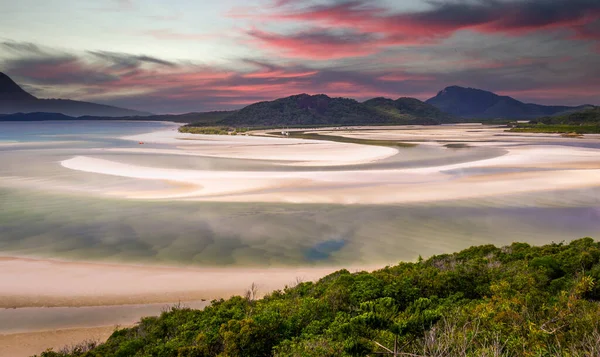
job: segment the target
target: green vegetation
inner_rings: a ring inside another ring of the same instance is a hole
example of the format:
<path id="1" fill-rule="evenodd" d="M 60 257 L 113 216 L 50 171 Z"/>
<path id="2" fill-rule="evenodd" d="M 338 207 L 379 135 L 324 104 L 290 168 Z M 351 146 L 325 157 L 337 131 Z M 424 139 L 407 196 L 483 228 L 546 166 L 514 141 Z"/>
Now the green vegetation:
<path id="1" fill-rule="evenodd" d="M 363 103 L 347 98 L 331 98 L 325 95 L 313 95 L 301 94 L 275 100 L 256 103 L 234 112 L 229 112 L 223 115 L 219 121 L 208 123 L 204 121 L 194 122 L 189 126 L 218 126 L 264 128 L 274 128 L 283 126 L 306 127 L 349 125 L 391 125 L 414 124 L 436 124 L 452 122 L 453 118 L 430 105 L 413 98 L 401 98 L 395 101 L 384 98 L 376 98 Z"/>
<path id="2" fill-rule="evenodd" d="M 520 124 L 516 127 L 509 130 L 512 132 L 539 133 L 561 133 L 570 134 L 572 133 L 577 134 L 600 134 L 600 125 L 557 125 L 535 124 Z"/>
<path id="3" fill-rule="evenodd" d="M 388 116 L 395 118 L 400 121 L 407 123 L 414 122 L 422 124 L 436 124 L 452 122 L 454 118 L 450 115 L 443 112 L 431 105 L 414 98 L 403 97 L 395 100 L 384 98 L 375 98 L 364 102 L 365 105 L 382 114 Z"/>
<path id="4" fill-rule="evenodd" d="M 470 148 L 471 146 L 466 143 L 448 143 L 450 144 L 445 144 L 444 147 L 451 149 L 459 149 Z"/>
<path id="5" fill-rule="evenodd" d="M 175 356 L 180 357 L 229 356 L 272 356 L 307 357 L 372 356 L 398 348 L 398 356 L 597 356 L 600 352 L 600 286 L 596 283 L 600 277 L 600 244 L 588 237 L 565 244 L 551 244 L 535 248 L 523 242 L 500 248 L 489 245 L 473 247 L 458 253 L 437 256 L 414 263 L 402 263 L 370 273 L 364 272 L 352 273 L 342 270 L 325 277 L 316 283 L 304 282 L 269 294 L 260 300 L 255 298 L 256 290 L 252 287 L 246 295 L 218 301 L 201 311 L 176 306 L 156 317 L 144 317 L 135 327 L 116 330 L 106 343 L 97 346 L 84 344 L 71 351 L 41 353 L 43 357 Z"/>
<path id="6" fill-rule="evenodd" d="M 560 116 L 552 117 L 546 117 L 535 120 L 525 124 L 518 124 L 513 128 L 509 130 L 512 132 L 548 133 L 561 133 L 574 135 L 581 134 L 596 134 L 600 133 L 600 107 L 593 108 Z"/>
<path id="7" fill-rule="evenodd" d="M 186 125 L 181 127 L 177 130 L 182 133 L 202 134 L 207 135 L 235 135 L 243 133 L 247 131 L 247 129 L 243 128 L 216 127 L 206 127 L 190 126 Z"/>
<path id="8" fill-rule="evenodd" d="M 231 114 L 234 111 L 213 111 L 211 112 L 196 112 L 183 114 L 173 115 L 156 115 L 148 117 L 138 118 L 138 119 L 158 121 L 167 121 L 185 123 L 197 123 L 203 126 L 218 126 L 218 123 Z"/>
<path id="9" fill-rule="evenodd" d="M 383 140 L 367 139 L 355 138 L 333 135 L 327 135 L 323 134 L 300 131 L 289 131 L 289 137 L 316 140 L 332 141 L 337 142 L 360 144 L 366 145 L 385 146 L 403 148 L 415 147 L 418 144 L 407 143 L 391 140 Z M 273 132 L 272 135 L 278 135 L 278 132 Z"/>

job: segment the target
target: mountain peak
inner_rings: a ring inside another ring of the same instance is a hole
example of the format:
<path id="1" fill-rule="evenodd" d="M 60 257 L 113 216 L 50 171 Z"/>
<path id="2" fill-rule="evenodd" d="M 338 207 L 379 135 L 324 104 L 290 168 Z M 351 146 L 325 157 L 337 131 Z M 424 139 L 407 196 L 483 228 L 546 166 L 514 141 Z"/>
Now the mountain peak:
<path id="1" fill-rule="evenodd" d="M 85 116 L 119 117 L 128 116 L 142 116 L 151 115 L 149 113 L 92 103 L 71 100 L 55 99 L 39 99 L 25 91 L 6 74 L 0 72 L 0 114 L 31 113 L 58 113 L 74 117 Z"/>
<path id="2" fill-rule="evenodd" d="M 34 96 L 28 93 L 24 90 L 17 84 L 7 75 L 1 72 L 0 73 L 0 100 L 32 100 L 36 99 Z"/>
<path id="3" fill-rule="evenodd" d="M 460 117 L 471 118 L 479 118 L 483 119 L 496 118 L 524 119 L 557 114 L 574 108 L 570 107 L 560 106 L 547 106 L 532 104 L 526 104 L 508 96 L 501 96 L 489 91 L 473 88 L 467 88 L 454 85 L 445 88 L 434 97 L 426 101 L 428 103 L 447 113 Z"/>
<path id="4" fill-rule="evenodd" d="M 464 87 L 456 85 L 452 85 L 445 88 L 437 94 L 439 95 L 458 94 L 462 93 L 465 94 L 471 93 L 472 94 L 485 94 L 489 95 L 498 96 L 498 95 L 492 92 L 480 89 L 469 87 Z"/>
<path id="5" fill-rule="evenodd" d="M 7 75 L 1 72 L 0 73 L 0 99 L 18 100 L 29 99 L 36 99 L 35 97 L 28 93 L 24 90 Z"/>
<path id="6" fill-rule="evenodd" d="M 443 89 L 442 92 L 453 91 L 459 90 L 472 89 L 472 88 L 463 87 L 456 85 L 451 85 L 453 86 L 449 86 Z"/>

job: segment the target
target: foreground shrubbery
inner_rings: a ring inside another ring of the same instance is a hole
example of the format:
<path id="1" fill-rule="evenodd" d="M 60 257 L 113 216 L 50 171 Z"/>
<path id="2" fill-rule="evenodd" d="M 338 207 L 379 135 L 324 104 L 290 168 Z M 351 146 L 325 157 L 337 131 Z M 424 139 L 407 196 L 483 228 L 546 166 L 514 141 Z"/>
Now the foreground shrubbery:
<path id="1" fill-rule="evenodd" d="M 600 356 L 600 288 L 596 283 L 600 277 L 600 244 L 586 237 L 568 244 L 552 244 L 536 248 L 519 242 L 501 249 L 490 245 L 471 248 L 455 254 L 438 256 L 415 263 L 403 263 L 371 273 L 350 273 L 344 270 L 332 274 L 315 283 L 304 283 L 272 293 L 261 300 L 253 300 L 253 294 L 217 301 L 202 311 L 178 307 L 155 317 L 144 318 L 133 328 L 116 330 L 107 342 L 89 351 L 81 350 L 72 353 L 44 352 L 43 357 L 84 356 L 169 356 L 192 357 L 217 356 L 293 356 L 301 357 L 344 356 L 365 356 L 396 347 L 405 356 Z"/>

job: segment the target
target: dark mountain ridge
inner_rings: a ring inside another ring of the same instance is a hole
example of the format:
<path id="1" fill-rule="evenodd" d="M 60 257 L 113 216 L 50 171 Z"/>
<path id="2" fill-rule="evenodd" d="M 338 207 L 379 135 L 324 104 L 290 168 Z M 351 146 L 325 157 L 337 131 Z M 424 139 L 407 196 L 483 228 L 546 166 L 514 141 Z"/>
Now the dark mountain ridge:
<path id="1" fill-rule="evenodd" d="M 8 76 L 0 71 L 0 100 L 36 100 L 37 98 L 30 94 L 25 91 Z"/>
<path id="2" fill-rule="evenodd" d="M 168 121 L 190 123 L 199 126 L 262 127 L 291 126 L 365 125 L 439 124 L 490 119 L 530 119 L 567 114 L 581 111 L 594 106 L 547 106 L 521 102 L 508 96 L 501 96 L 485 90 L 455 86 L 448 87 L 441 91 L 434 97 L 424 102 L 414 98 L 400 98 L 395 100 L 380 97 L 361 102 L 347 98 L 335 98 L 322 94 L 312 95 L 302 94 L 251 104 L 239 110 L 192 113 L 176 115 L 157 115 L 105 105 L 78 101 L 59 99 L 39 99 L 24 90 L 5 74 L 0 73 L 0 114 L 20 114 L 12 117 L 2 116 L 0 120 L 67 120 L 57 115 L 61 114 L 76 119 L 93 120 L 110 119 Z"/>
<path id="3" fill-rule="evenodd" d="M 508 96 L 501 96 L 491 92 L 479 89 L 456 86 L 450 86 L 442 90 L 434 97 L 426 101 L 440 110 L 458 117 L 469 118 L 494 119 L 498 118 L 511 119 L 527 119 L 564 114 L 571 112 L 583 110 L 591 106 L 586 105 L 580 106 L 548 106 L 529 103 L 524 103 Z"/>
<path id="4" fill-rule="evenodd" d="M 299 94 L 284 98 L 252 104 L 231 114 L 218 124 L 233 126 L 242 126 L 267 127 L 274 126 L 347 125 L 436 124 L 450 121 L 452 117 L 441 112 L 432 106 L 413 98 L 402 98 L 395 101 L 384 98 L 376 98 L 363 103 L 347 98 L 333 98 L 323 94 L 312 95 L 304 94 Z"/>
<path id="5" fill-rule="evenodd" d="M 414 98 L 406 97 L 402 97 L 396 100 L 382 97 L 378 97 L 364 102 L 365 105 L 381 113 L 407 119 L 416 118 L 428 119 L 432 121 L 447 122 L 453 119 L 451 115 L 443 112 L 431 105 Z"/>
<path id="6" fill-rule="evenodd" d="M 0 121 L 46 121 L 69 120 L 112 120 L 135 121 L 160 121 L 184 123 L 201 122 L 207 125 L 216 124 L 234 111 L 215 111 L 213 112 L 206 112 L 190 113 L 175 115 L 170 115 L 130 116 L 109 117 L 105 116 L 70 116 L 59 113 L 45 112 L 18 113 L 6 114 L 0 114 Z"/>
<path id="7" fill-rule="evenodd" d="M 115 117 L 130 116 L 146 116 L 151 114 L 149 113 L 88 102 L 60 99 L 39 99 L 25 91 L 8 76 L 0 71 L 0 114 L 29 113 L 43 112 L 50 113 L 58 113 L 76 117 L 88 115 L 95 116 Z"/>

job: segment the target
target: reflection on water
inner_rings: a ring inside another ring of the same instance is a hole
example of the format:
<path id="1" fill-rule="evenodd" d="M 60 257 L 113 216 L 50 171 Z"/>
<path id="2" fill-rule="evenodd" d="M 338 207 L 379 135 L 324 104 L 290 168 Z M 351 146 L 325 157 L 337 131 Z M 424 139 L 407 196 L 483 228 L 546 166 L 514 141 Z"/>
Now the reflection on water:
<path id="1" fill-rule="evenodd" d="M 104 199 L 0 189 L 0 250 L 6 254 L 45 256 L 56 256 L 65 258 L 211 266 L 235 265 L 264 266 L 392 263 L 402 260 L 414 260 L 417 256 L 449 252 L 477 244 L 509 244 L 514 241 L 537 243 L 566 240 L 586 236 L 600 236 L 599 191 L 560 193 L 551 197 L 517 196 L 476 201 L 471 200 L 432 205 L 379 206 L 174 202 L 140 202 L 112 199 Z M 541 202 L 546 206 L 535 206 Z"/>
<path id="2" fill-rule="evenodd" d="M 305 254 L 306 258 L 311 261 L 328 260 L 331 256 L 331 254 L 342 249 L 346 244 L 346 240 L 342 239 L 327 240 L 329 241 L 320 242 L 311 247 L 308 248 Z"/>
<path id="3" fill-rule="evenodd" d="M 226 203 L 159 201 L 139 201 L 94 197 L 93 193 L 124 189 L 135 191 L 140 187 L 139 180 L 65 170 L 58 163 L 75 155 L 85 155 L 141 165 L 159 164 L 163 167 L 221 170 L 290 170 L 273 162 L 167 155 L 126 154 L 103 151 L 106 147 L 136 147 L 137 143 L 114 139 L 119 136 L 152 131 L 170 127 L 159 123 L 82 123 L 70 122 L 68 126 L 51 123 L 0 123 L 0 140 L 24 142 L 51 141 L 38 144 L 18 146 L 0 146 L 0 254 L 160 264 L 177 264 L 203 266 L 265 266 L 386 264 L 432 254 L 447 253 L 474 245 L 491 243 L 501 245 L 517 241 L 540 243 L 568 240 L 586 236 L 600 236 L 600 189 L 593 189 L 535 193 L 464 200 L 395 206 Z M 354 169 L 425 166 L 469 161 L 500 155 L 499 150 L 479 149 L 449 150 L 419 146 L 376 164 L 354 165 Z M 162 189 L 168 183 L 145 180 L 143 190 Z M 294 166 L 294 170 L 315 170 Z M 345 167 L 320 169 L 341 170 Z"/>

